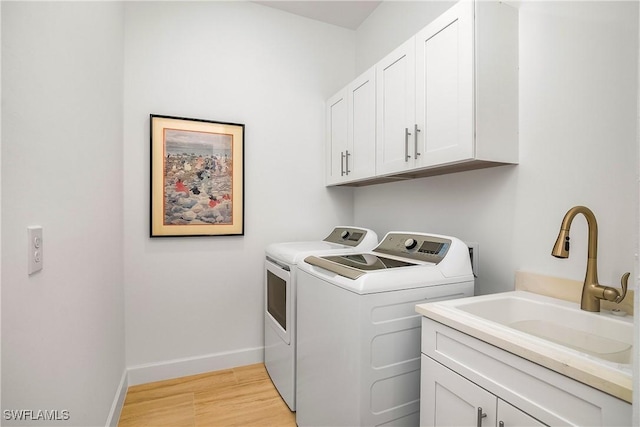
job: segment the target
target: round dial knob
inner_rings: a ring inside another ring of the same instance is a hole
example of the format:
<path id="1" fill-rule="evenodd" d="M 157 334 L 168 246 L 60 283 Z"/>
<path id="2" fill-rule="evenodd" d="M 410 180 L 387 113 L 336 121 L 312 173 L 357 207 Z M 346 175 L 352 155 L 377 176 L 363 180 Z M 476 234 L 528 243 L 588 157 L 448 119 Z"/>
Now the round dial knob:
<path id="1" fill-rule="evenodd" d="M 347 239 L 350 235 L 349 231 L 345 230 L 343 232 L 342 230 L 341 237 L 343 239 Z"/>
<path id="2" fill-rule="evenodd" d="M 406 240 L 404 244 L 407 250 L 408 249 L 412 249 L 416 247 L 417 243 L 416 239 L 410 238 Z"/>

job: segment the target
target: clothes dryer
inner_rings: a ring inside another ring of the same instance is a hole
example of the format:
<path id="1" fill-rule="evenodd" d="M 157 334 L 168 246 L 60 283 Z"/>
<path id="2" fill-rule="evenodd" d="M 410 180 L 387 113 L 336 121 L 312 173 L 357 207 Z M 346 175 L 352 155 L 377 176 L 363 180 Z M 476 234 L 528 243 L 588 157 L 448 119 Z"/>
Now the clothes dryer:
<path id="1" fill-rule="evenodd" d="M 364 228 L 338 226 L 323 240 L 315 241 L 276 243 L 270 245 L 266 248 L 265 273 L 265 323 L 264 327 L 265 341 L 264 359 L 267 372 L 283 399 L 292 411 L 296 410 L 295 390 L 296 379 L 296 288 L 297 264 L 311 254 L 321 255 L 342 254 L 372 250 L 378 243 L 378 237 L 374 231 Z"/>

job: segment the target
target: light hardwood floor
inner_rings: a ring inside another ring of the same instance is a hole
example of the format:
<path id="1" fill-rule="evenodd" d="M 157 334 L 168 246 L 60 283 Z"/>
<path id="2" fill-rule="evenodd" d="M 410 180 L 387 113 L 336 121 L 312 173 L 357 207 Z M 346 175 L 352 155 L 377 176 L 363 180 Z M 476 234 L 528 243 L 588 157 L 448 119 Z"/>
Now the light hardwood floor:
<path id="1" fill-rule="evenodd" d="M 295 417 L 281 398 L 271 381 L 263 364 L 256 364 L 231 369 L 135 386 L 128 389 L 118 427 L 202 427 L 225 426 L 269 426 L 296 427 Z"/>

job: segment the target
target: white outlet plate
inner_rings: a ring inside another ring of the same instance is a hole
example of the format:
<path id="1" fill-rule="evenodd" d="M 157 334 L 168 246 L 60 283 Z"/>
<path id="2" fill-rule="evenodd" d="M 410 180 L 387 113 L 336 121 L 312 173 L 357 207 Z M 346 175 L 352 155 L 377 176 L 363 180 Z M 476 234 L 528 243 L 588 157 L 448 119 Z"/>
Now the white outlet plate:
<path id="1" fill-rule="evenodd" d="M 43 230 L 41 226 L 27 226 L 28 236 L 27 248 L 28 266 L 28 274 L 30 275 L 43 269 Z"/>

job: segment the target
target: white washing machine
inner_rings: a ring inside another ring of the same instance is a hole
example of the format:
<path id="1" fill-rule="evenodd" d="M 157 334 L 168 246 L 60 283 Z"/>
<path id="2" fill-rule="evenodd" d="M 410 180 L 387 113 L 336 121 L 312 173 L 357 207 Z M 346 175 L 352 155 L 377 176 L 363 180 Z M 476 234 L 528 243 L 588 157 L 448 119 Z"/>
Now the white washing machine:
<path id="1" fill-rule="evenodd" d="M 298 426 L 376 426 L 380 425 L 419 426 L 421 318 L 415 311 L 415 305 L 427 302 L 472 296 L 474 292 L 474 279 L 467 245 L 453 237 L 422 233 L 390 232 L 374 250 L 367 253 L 326 256 L 310 256 L 298 265 L 297 291 L 298 308 L 297 329 L 297 409 L 296 420 Z"/>
<path id="2" fill-rule="evenodd" d="M 324 240 L 318 241 L 276 243 L 266 247 L 265 275 L 265 349 L 264 353 L 265 365 L 272 381 L 291 410 L 296 411 L 296 275 L 296 265 L 311 254 L 342 254 L 372 250 L 378 243 L 377 234 L 372 230 L 356 227 L 344 227 L 338 226 Z"/>

